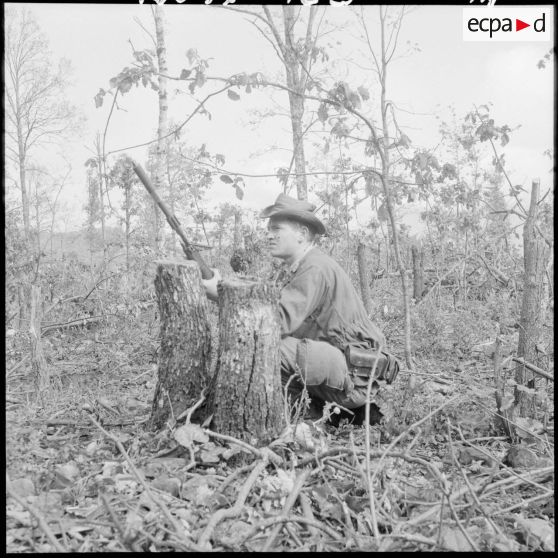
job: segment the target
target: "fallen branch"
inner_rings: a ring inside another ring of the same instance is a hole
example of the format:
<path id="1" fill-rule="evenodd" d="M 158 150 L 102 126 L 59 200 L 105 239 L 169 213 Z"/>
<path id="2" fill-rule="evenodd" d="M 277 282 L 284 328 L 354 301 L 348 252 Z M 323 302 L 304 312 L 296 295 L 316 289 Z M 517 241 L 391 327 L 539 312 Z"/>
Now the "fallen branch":
<path id="1" fill-rule="evenodd" d="M 169 523 L 174 529 L 181 543 L 187 547 L 191 551 L 198 552 L 199 548 L 193 543 L 185 539 L 183 535 L 184 528 L 172 515 L 166 505 L 156 497 L 142 475 L 141 475 L 119 439 L 105 430 L 102 425 L 90 415 L 88 415 L 89 420 L 107 437 L 114 442 L 128 464 L 132 473 L 136 477 L 137 481 L 141 484 L 150 500 L 160 509 Z"/>
<path id="2" fill-rule="evenodd" d="M 523 358 L 519 357 L 512 357 L 512 360 L 522 365 L 534 373 L 551 381 L 554 381 L 554 377 L 552 375 L 545 371 L 530 363 L 526 362 Z"/>
<path id="3" fill-rule="evenodd" d="M 311 521 L 315 521 L 310 500 L 307 495 L 300 491 L 299 496 L 299 502 L 305 518 Z M 318 532 L 314 526 L 309 525 L 308 528 L 309 531 L 312 536 L 317 536 Z"/>
<path id="4" fill-rule="evenodd" d="M 130 540 L 126 535 L 125 528 L 121 524 L 116 514 L 110 505 L 106 498 L 105 494 L 100 491 L 99 496 L 105 508 L 109 514 L 122 540 L 124 547 L 129 548 L 135 552 L 141 552 L 142 550 L 139 544 L 135 540 Z"/>
<path id="5" fill-rule="evenodd" d="M 32 505 L 28 503 L 15 492 L 11 487 L 11 483 L 7 475 L 6 481 L 7 479 L 6 487 L 7 495 L 14 499 L 19 504 L 30 512 L 36 519 L 39 527 L 44 533 L 56 551 L 60 553 L 65 553 L 69 552 L 60 543 L 56 538 L 42 514 Z"/>
<path id="6" fill-rule="evenodd" d="M 204 433 L 211 437 L 236 444 L 257 456 L 259 458 L 268 460 L 272 463 L 279 466 L 283 464 L 283 459 L 278 455 L 268 448 L 258 449 L 245 442 L 233 437 L 215 432 L 208 429 L 203 429 Z"/>
<path id="7" fill-rule="evenodd" d="M 62 323 L 49 324 L 41 327 L 41 335 L 44 335 L 48 332 L 63 329 L 68 329 L 88 325 L 88 324 L 98 322 L 107 317 L 103 315 L 101 316 L 90 316 L 72 320 L 68 322 Z"/>
<path id="8" fill-rule="evenodd" d="M 210 547 L 209 541 L 216 526 L 222 521 L 227 518 L 238 517 L 240 514 L 251 489 L 255 483 L 258 477 L 263 471 L 267 465 L 267 459 L 263 459 L 256 464 L 252 472 L 242 487 L 237 497 L 235 504 L 230 509 L 219 509 L 211 516 L 205 528 L 198 539 L 197 546 L 203 549 Z"/>
<path id="9" fill-rule="evenodd" d="M 12 374 L 30 358 L 29 354 L 24 357 L 16 364 L 6 373 L 6 378 L 7 380 L 10 376 Z"/>
<path id="10" fill-rule="evenodd" d="M 286 500 L 281 513 L 278 518 L 287 518 L 290 511 L 297 499 L 306 481 L 312 472 L 310 469 L 305 469 L 300 472 L 295 481 L 293 487 Z M 281 529 L 282 524 L 277 525 L 269 536 L 264 546 L 261 551 L 265 553 L 269 551 Z"/>
<path id="11" fill-rule="evenodd" d="M 328 526 L 318 521 L 306 518 L 307 517 L 284 517 L 280 516 L 261 521 L 240 541 L 240 545 L 255 535 L 258 531 L 263 530 L 278 523 L 285 523 L 292 522 L 304 524 L 323 531 L 338 543 L 345 543 L 344 538 Z"/>

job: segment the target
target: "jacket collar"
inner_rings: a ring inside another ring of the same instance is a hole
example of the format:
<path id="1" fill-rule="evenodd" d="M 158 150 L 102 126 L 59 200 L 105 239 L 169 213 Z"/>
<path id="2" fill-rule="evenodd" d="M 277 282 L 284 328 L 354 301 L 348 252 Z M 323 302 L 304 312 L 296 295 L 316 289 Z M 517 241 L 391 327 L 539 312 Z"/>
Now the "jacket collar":
<path id="1" fill-rule="evenodd" d="M 293 262 L 289 267 L 288 270 L 292 273 L 296 272 L 301 262 L 311 249 L 314 248 L 314 244 L 312 242 L 305 250 L 298 259 Z"/>

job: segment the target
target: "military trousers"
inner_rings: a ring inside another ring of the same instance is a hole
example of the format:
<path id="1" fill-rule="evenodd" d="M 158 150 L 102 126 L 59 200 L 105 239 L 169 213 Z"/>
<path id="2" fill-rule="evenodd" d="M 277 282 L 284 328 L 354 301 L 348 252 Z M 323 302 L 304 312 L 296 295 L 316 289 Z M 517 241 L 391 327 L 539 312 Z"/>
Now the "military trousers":
<path id="1" fill-rule="evenodd" d="M 348 409 L 353 409 L 363 406 L 366 401 L 366 385 L 355 385 L 348 368 L 344 353 L 327 342 L 308 339 L 299 339 L 289 336 L 282 338 L 280 345 L 281 365 L 281 375 L 283 388 L 288 384 L 288 390 L 291 397 L 297 397 L 305 387 L 310 396 L 324 401 L 338 404 Z"/>

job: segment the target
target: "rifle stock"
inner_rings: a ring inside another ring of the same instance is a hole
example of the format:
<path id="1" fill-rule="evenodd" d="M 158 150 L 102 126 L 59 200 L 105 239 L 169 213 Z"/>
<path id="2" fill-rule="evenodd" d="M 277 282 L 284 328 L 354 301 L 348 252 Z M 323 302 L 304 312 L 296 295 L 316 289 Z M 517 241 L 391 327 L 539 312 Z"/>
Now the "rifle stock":
<path id="1" fill-rule="evenodd" d="M 202 277 L 204 280 L 213 278 L 214 273 L 207 265 L 197 250 L 189 242 L 181 228 L 178 220 L 159 196 L 150 180 L 144 170 L 139 164 L 132 161 L 133 169 L 140 180 L 150 195 L 154 200 L 165 216 L 168 223 L 172 229 L 180 238 L 182 247 L 187 259 L 196 261 L 200 269 Z"/>

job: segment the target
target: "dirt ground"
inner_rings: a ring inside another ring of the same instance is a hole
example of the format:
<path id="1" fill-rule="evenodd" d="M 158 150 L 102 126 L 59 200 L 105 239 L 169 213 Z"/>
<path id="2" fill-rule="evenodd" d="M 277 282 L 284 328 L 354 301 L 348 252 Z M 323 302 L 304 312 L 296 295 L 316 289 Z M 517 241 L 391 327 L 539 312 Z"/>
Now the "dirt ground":
<path id="1" fill-rule="evenodd" d="M 7 552 L 76 551 L 80 552 L 135 551 L 513 551 L 554 550 L 553 384 L 547 380 L 537 379 L 537 419 L 517 419 L 519 437 L 512 444 L 497 415 L 490 345 L 485 344 L 466 355 L 424 356 L 417 363 L 413 381 L 404 369 L 392 386 L 383 386 L 377 401 L 384 415 L 382 423 L 367 427 L 342 423 L 336 429 L 326 420 L 296 420 L 268 448 L 255 448 L 212 431 L 206 426 L 172 421 L 159 433 L 146 429 L 157 373 L 157 324 L 142 314 L 136 318 L 97 325 L 95 329 L 77 329 L 45 337 L 45 352 L 52 379 L 50 390 L 36 395 L 26 353 L 25 335 L 14 332 L 7 337 L 6 400 Z M 512 373 L 504 371 L 509 391 L 513 386 Z"/>

